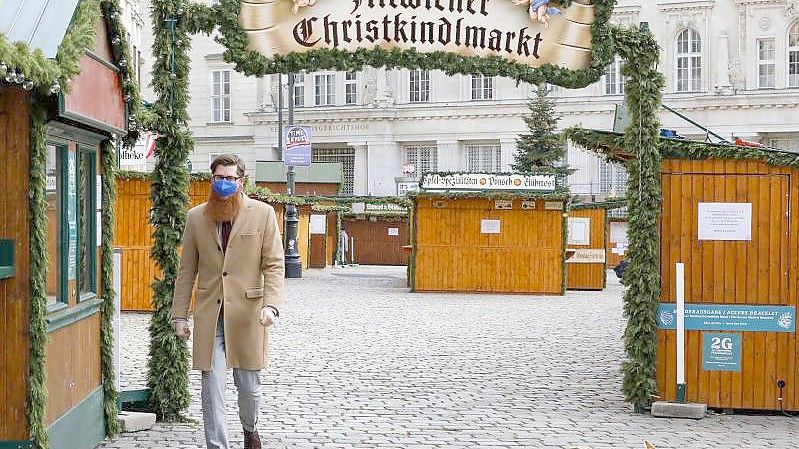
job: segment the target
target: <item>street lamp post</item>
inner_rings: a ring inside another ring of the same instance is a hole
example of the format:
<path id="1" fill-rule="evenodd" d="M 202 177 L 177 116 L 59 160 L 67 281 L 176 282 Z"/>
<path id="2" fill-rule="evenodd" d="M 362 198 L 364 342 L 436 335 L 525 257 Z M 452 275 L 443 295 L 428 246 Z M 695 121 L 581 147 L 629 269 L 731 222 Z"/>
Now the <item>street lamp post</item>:
<path id="1" fill-rule="evenodd" d="M 300 255 L 297 250 L 298 220 L 297 210 L 295 204 L 286 204 L 285 235 L 285 278 L 302 278 L 302 269 Z M 288 125 L 294 125 L 294 73 L 288 73 Z M 287 171 L 287 192 L 289 197 L 295 196 L 295 173 L 293 165 L 289 165 Z M 281 128 L 280 133 L 284 132 Z"/>

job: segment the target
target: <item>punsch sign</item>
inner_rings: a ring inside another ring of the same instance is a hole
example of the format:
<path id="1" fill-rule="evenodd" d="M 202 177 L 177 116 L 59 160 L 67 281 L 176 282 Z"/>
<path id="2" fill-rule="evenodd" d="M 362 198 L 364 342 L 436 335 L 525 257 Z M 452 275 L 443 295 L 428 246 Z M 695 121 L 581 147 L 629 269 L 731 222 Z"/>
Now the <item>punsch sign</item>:
<path id="1" fill-rule="evenodd" d="M 517 5 L 511 0 L 242 0 L 239 21 L 248 38 L 248 49 L 270 56 L 322 49 L 337 49 L 351 51 L 376 48 L 455 53 L 465 56 L 498 57 L 536 67 L 548 63 L 570 69 L 585 69 L 591 65 L 591 25 L 595 19 L 593 0 L 573 0 L 568 8 L 554 1 L 528 13 L 529 4 Z"/>

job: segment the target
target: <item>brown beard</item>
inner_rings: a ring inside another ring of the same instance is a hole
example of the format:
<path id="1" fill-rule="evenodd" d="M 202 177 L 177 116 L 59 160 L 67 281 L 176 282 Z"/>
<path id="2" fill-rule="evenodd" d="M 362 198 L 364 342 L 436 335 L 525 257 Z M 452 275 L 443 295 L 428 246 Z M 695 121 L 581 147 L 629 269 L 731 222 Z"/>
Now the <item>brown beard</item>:
<path id="1" fill-rule="evenodd" d="M 242 200 L 242 195 L 238 191 L 230 197 L 224 199 L 219 197 L 212 189 L 211 191 L 204 212 L 209 217 L 216 222 L 233 221 L 240 208 Z"/>

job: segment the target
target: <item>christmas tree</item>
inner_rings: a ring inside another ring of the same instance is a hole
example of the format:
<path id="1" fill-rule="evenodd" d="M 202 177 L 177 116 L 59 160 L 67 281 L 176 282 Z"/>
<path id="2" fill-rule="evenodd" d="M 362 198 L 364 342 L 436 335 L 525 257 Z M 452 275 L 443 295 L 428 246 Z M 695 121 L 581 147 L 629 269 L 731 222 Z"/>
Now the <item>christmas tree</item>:
<path id="1" fill-rule="evenodd" d="M 565 158 L 565 148 L 561 139 L 556 130 L 560 117 L 555 110 L 555 102 L 549 95 L 549 88 L 544 84 L 539 84 L 535 97 L 528 102 L 529 114 L 524 116 L 523 119 L 529 129 L 530 133 L 520 135 L 516 141 L 517 145 L 517 151 L 515 155 L 515 162 L 512 166 L 513 170 L 520 173 L 528 173 L 546 171 L 564 174 L 568 174 L 568 168 L 561 166 Z"/>

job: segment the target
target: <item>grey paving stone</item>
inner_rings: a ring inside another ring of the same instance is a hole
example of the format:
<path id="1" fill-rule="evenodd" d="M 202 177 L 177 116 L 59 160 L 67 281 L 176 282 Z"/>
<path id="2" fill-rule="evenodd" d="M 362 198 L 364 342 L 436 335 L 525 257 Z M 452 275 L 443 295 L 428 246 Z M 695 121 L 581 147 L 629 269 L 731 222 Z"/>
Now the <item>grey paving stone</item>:
<path id="1" fill-rule="evenodd" d="M 459 448 L 643 449 L 645 439 L 660 449 L 792 448 L 799 439 L 798 419 L 781 416 L 709 415 L 700 422 L 638 415 L 622 400 L 620 367 L 623 359 L 622 289 L 612 272 L 605 292 L 570 292 L 564 297 L 409 293 L 404 283 L 405 267 L 360 267 L 306 272 L 303 279 L 286 281 L 286 298 L 280 324 L 271 334 L 272 352 L 268 368 L 262 373 L 263 401 L 259 425 L 265 448 Z M 190 374 L 192 400 L 187 414 L 199 421 L 194 424 L 157 424 L 147 431 L 126 435 L 100 446 L 105 449 L 195 449 L 204 447 L 199 400 L 199 372 Z M 123 314 L 122 321 L 123 387 L 144 386 L 148 348 L 148 314 Z M 236 393 L 230 373 L 227 388 L 228 425 L 231 439 L 240 447 L 242 435 L 236 407 Z"/>

